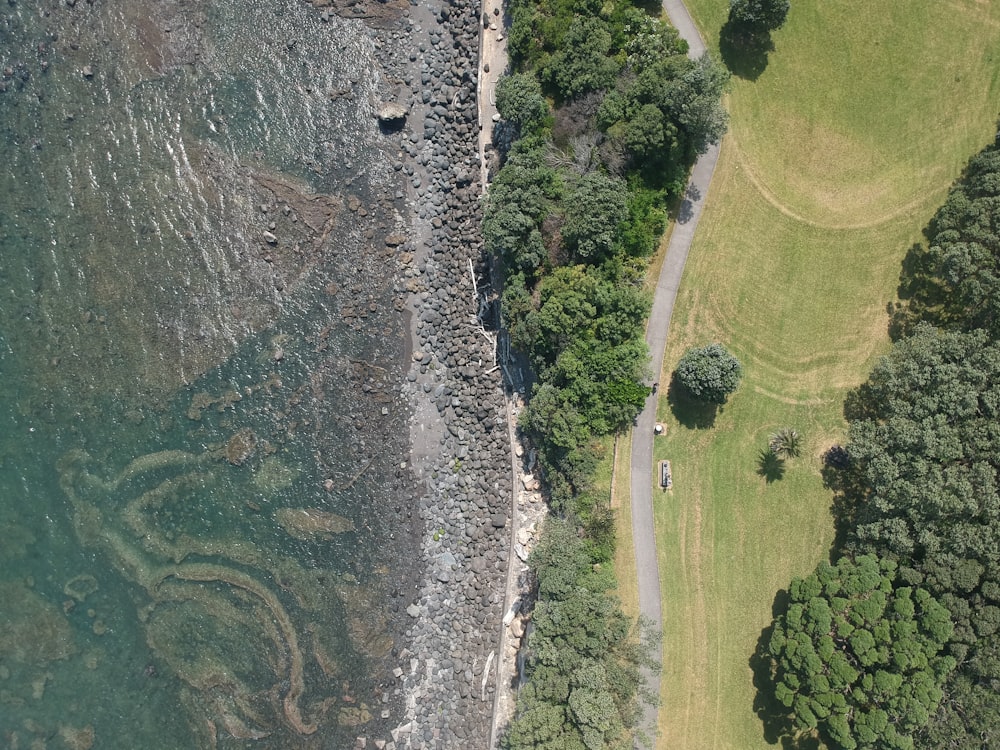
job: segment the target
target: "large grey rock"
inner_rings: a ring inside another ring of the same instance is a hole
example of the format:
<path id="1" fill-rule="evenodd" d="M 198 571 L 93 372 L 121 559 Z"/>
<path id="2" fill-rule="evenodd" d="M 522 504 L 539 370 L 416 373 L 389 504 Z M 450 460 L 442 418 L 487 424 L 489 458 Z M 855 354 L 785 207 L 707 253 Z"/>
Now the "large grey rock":
<path id="1" fill-rule="evenodd" d="M 403 105 L 397 102 L 383 102 L 379 107 L 377 115 L 379 120 L 386 123 L 391 123 L 396 122 L 405 118 L 408 112 L 407 108 Z"/>

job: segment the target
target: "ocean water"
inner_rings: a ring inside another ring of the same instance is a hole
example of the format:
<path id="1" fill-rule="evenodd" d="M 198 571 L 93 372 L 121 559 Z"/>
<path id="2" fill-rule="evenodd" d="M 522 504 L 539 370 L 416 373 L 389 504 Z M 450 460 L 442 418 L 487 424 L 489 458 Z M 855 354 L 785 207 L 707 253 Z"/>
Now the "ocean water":
<path id="1" fill-rule="evenodd" d="M 0 516 L 0 744 L 4 747 L 339 747 L 396 719 L 392 674 L 417 542 L 413 483 L 406 462 L 406 408 L 399 391 L 407 347 L 394 251 L 383 240 L 406 222 L 392 167 L 394 147 L 372 118 L 373 103 L 386 94 L 379 35 L 356 21 L 325 20 L 303 0 L 138 1 L 134 0 L 8 0 L 0 9 Z"/>

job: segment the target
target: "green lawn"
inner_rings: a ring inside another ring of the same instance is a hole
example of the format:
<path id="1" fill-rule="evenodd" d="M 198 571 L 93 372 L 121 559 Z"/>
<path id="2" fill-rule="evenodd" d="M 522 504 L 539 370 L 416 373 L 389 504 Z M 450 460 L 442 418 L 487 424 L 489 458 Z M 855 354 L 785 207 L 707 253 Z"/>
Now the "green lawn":
<path id="1" fill-rule="evenodd" d="M 775 35 L 768 67 L 755 81 L 734 79 L 729 99 L 732 125 L 678 295 L 661 384 L 686 347 L 722 340 L 744 363 L 745 381 L 709 429 L 683 425 L 661 399 L 660 417 L 669 427 L 658 441 L 656 458 L 671 458 L 676 489 L 655 496 L 665 627 L 660 747 L 672 750 L 750 750 L 769 746 L 753 707 L 755 695 L 750 660 L 763 628 L 769 625 L 774 594 L 827 555 L 833 532 L 829 509 L 831 496 L 820 481 L 821 452 L 843 438 L 842 402 L 846 391 L 864 378 L 873 361 L 887 346 L 885 305 L 892 299 L 901 261 L 966 160 L 993 137 L 999 90 L 1000 5 L 983 2 L 794 2 L 787 25 Z M 806 440 L 802 457 L 788 461 L 785 477 L 768 484 L 757 472 L 757 456 L 772 431 L 784 425 L 797 428 Z M 689 5 L 711 47 L 716 47 L 728 4 L 725 0 L 692 0 Z"/>

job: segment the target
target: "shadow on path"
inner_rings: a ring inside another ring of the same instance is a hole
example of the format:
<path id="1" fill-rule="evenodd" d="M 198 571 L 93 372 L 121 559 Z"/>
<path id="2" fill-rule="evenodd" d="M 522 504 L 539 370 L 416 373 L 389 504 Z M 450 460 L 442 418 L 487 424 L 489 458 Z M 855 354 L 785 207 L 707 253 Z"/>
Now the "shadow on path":
<path id="1" fill-rule="evenodd" d="M 694 217 L 694 206 L 702 197 L 702 193 L 695 184 L 689 183 L 681 200 L 677 208 L 676 215 L 676 222 L 681 225 L 687 224 Z"/>

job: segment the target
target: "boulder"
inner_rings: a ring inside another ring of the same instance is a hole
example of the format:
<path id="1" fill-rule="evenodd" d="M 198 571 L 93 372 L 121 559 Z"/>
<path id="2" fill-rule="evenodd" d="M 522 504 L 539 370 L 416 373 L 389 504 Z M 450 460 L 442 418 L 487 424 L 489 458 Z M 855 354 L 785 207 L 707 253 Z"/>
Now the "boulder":
<path id="1" fill-rule="evenodd" d="M 407 108 L 403 105 L 397 102 L 384 102 L 379 106 L 377 116 L 380 121 L 386 123 L 392 123 L 397 122 L 405 118 L 408 112 Z"/>

